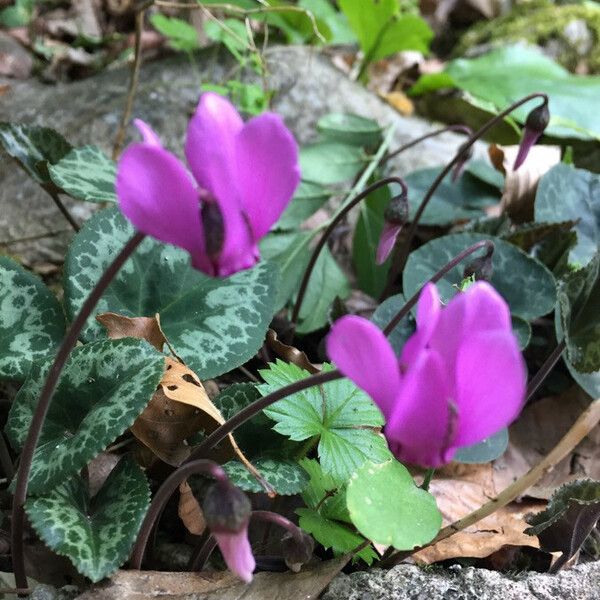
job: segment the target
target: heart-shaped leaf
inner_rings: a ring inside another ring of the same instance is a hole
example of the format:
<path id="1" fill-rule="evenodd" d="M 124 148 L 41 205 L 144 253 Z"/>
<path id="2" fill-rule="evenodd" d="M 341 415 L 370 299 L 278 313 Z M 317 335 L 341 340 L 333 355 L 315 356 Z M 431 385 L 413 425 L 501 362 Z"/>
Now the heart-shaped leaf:
<path id="1" fill-rule="evenodd" d="M 187 253 L 174 247 L 147 238 L 119 272 L 98 303 L 97 313 L 113 312 L 132 317 L 160 315 L 161 328 L 184 362 L 203 379 L 214 377 L 242 365 L 253 356 L 262 343 L 274 310 L 276 272 L 264 262 L 253 268 L 223 279 L 209 277 L 193 269 Z M 94 215 L 74 238 L 66 257 L 65 301 L 68 317 L 74 318 L 93 286 L 111 261 L 117 248 L 124 245 L 133 234 L 133 229 L 115 207 Z M 88 341 L 105 335 L 100 325 L 90 317 L 81 336 Z"/>
<path id="2" fill-rule="evenodd" d="M 318 184 L 302 180 L 296 191 L 292 200 L 282 215 L 273 228 L 275 230 L 292 230 L 298 227 L 324 204 L 329 199 L 330 195 L 326 188 Z"/>
<path id="3" fill-rule="evenodd" d="M 365 158 L 360 147 L 338 142 L 323 141 L 302 147 L 300 154 L 300 163 L 302 175 L 304 180 L 323 185 L 340 183 L 354 177 L 365 163 Z"/>
<path id="4" fill-rule="evenodd" d="M 34 529 L 49 548 L 70 560 L 80 573 L 97 582 L 111 574 L 127 560 L 149 504 L 150 490 L 145 476 L 139 467 L 131 460 L 123 459 L 112 471 L 100 490 L 94 497 L 90 498 L 86 483 L 81 477 L 75 476 L 54 489 L 46 495 L 27 501 L 25 507 L 29 519 Z"/>
<path id="5" fill-rule="evenodd" d="M 96 146 L 85 146 L 79 148 L 75 148 L 54 164 L 49 166 L 50 177 L 56 186 L 75 199 L 92 202 L 117 202 L 115 189 L 116 169 L 115 162 L 110 159 Z"/>
<path id="6" fill-rule="evenodd" d="M 348 113 L 330 113 L 320 118 L 317 124 L 317 128 L 323 138 L 334 141 L 351 144 L 356 146 L 371 147 L 379 145 L 382 138 L 382 129 L 378 123 L 374 120 Z"/>
<path id="7" fill-rule="evenodd" d="M 472 233 L 461 233 L 440 237 L 420 247 L 409 256 L 403 276 L 404 292 L 407 297 L 411 296 L 442 267 L 463 250 L 479 241 L 488 239 L 494 242 L 495 248 L 492 258 L 493 268 L 491 283 L 507 302 L 513 315 L 528 321 L 547 314 L 554 309 L 556 298 L 556 285 L 554 277 L 545 266 L 513 245 L 496 237 Z M 437 284 L 443 302 L 447 302 L 456 294 L 456 286 L 462 282 L 465 265 L 473 258 L 464 261 L 444 276 Z"/>
<path id="8" fill-rule="evenodd" d="M 300 494 L 308 483 L 309 478 L 305 470 L 294 461 L 268 458 L 259 458 L 252 463 L 278 495 L 293 495 Z M 232 461 L 225 464 L 224 468 L 233 483 L 244 491 L 257 493 L 265 491 L 259 482 L 250 474 L 245 466 L 238 461 Z"/>
<path id="9" fill-rule="evenodd" d="M 30 494 L 40 494 L 61 483 L 81 469 L 128 428 L 149 402 L 165 370 L 165 357 L 144 340 L 126 338 L 119 340 L 107 340 L 89 344 L 74 349 L 62 373 L 48 412 L 33 459 L 29 485 Z M 34 410 L 51 364 L 51 359 L 34 365 L 29 376 L 17 395 L 9 413 L 6 431 L 14 448 L 20 451 L 25 441 Z"/>
<path id="10" fill-rule="evenodd" d="M 52 355 L 64 335 L 65 329 L 65 321 L 62 309 L 56 298 L 37 276 L 27 271 L 14 261 L 6 257 L 0 257 L 0 378 L 12 379 L 21 381 L 25 379 L 33 363 Z"/>
<path id="11" fill-rule="evenodd" d="M 347 488 L 346 497 L 347 506 L 353 523 L 366 538 L 381 544 L 394 546 L 397 550 L 409 550 L 427 543 L 433 539 L 441 527 L 442 517 L 433 496 L 424 490 L 416 486 L 408 470 L 395 459 L 381 464 L 366 463 L 352 476 Z"/>
<path id="12" fill-rule="evenodd" d="M 508 430 L 505 428 L 495 434 L 484 440 L 471 446 L 461 448 L 456 452 L 453 461 L 469 464 L 475 464 L 488 463 L 504 454 L 508 446 L 509 439 Z"/>
<path id="13" fill-rule="evenodd" d="M 403 294 L 398 294 L 388 298 L 378 306 L 371 318 L 374 323 L 383 330 L 391 321 L 402 308 L 406 304 L 406 300 Z M 403 347 L 410 336 L 414 333 L 415 329 L 414 321 L 411 315 L 407 315 L 394 329 L 388 336 L 389 341 L 397 355 L 400 355 Z"/>

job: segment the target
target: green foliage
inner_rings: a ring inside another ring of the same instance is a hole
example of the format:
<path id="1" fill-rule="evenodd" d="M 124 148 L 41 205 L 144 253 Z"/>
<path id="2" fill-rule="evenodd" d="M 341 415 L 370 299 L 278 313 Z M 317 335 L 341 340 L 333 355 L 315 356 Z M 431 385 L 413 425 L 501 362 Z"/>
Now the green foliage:
<path id="1" fill-rule="evenodd" d="M 9 258 L 0 256 L 0 378 L 14 379 L 20 381 L 24 380 L 29 372 L 33 363 L 53 355 L 65 332 L 65 321 L 62 309 L 58 301 L 40 279 Z"/>
<path id="2" fill-rule="evenodd" d="M 253 460 L 254 465 L 264 478 L 273 488 L 278 495 L 293 495 L 300 494 L 307 486 L 309 478 L 305 470 L 294 461 L 288 460 L 265 458 Z M 259 493 L 264 491 L 263 487 L 241 462 L 231 461 L 224 465 L 225 470 L 234 484 L 247 492 Z"/>
<path id="3" fill-rule="evenodd" d="M 455 455 L 453 460 L 463 463 L 474 464 L 488 463 L 502 456 L 508 447 L 509 438 L 507 429 L 505 428 L 479 443 L 466 447 L 460 448 Z"/>
<path id="4" fill-rule="evenodd" d="M 165 366 L 164 356 L 142 339 L 125 338 L 118 340 L 107 340 L 85 345 L 74 349 L 62 373 L 51 403 L 33 458 L 29 486 L 30 494 L 41 494 L 80 471 L 93 458 L 130 427 L 151 399 L 162 376 Z M 18 393 L 10 410 L 6 432 L 15 450 L 20 450 L 24 444 L 33 414 L 52 361 L 48 360 L 34 365 L 30 374 Z"/>
<path id="5" fill-rule="evenodd" d="M 568 361 L 577 371 L 588 374 L 600 370 L 600 323 L 598 307 L 600 303 L 600 254 L 598 252 L 585 267 L 566 276 L 559 287 L 557 319 L 560 319 L 560 328 L 565 335 Z"/>
<path id="6" fill-rule="evenodd" d="M 522 46 L 501 47 L 475 59 L 458 59 L 449 62 L 442 74 L 424 75 L 410 91 L 414 94 L 420 94 L 447 87 L 456 87 L 468 93 L 467 99 L 477 106 L 500 110 L 522 97 L 534 92 L 544 92 L 548 94 L 551 119 L 545 133 L 558 137 L 589 139 L 600 139 L 600 115 L 595 108 L 600 90 L 600 77 L 573 75 L 536 49 Z M 536 100 L 518 108 L 510 115 L 523 124 L 529 112 L 540 100 Z"/>
<path id="7" fill-rule="evenodd" d="M 272 94 L 259 85 L 251 83 L 245 83 L 231 78 L 222 85 L 206 83 L 201 85 L 201 91 L 212 91 L 220 94 L 224 96 L 228 96 L 241 112 L 250 115 L 257 115 L 263 112 L 269 108 L 269 100 Z"/>
<path id="8" fill-rule="evenodd" d="M 57 187 L 75 199 L 93 202 L 117 202 L 115 189 L 116 171 L 116 163 L 110 159 L 96 146 L 84 146 L 72 150 L 57 162 L 48 168 L 51 179 Z"/>
<path id="9" fill-rule="evenodd" d="M 383 417 L 369 397 L 345 378 L 294 394 L 274 404 L 263 412 L 276 422 L 274 430 L 296 442 L 318 436 L 318 453 L 323 470 L 339 482 L 345 482 L 355 470 L 367 460 L 383 462 L 391 457 L 385 441 L 376 431 L 383 423 Z M 260 373 L 266 383 L 256 386 L 263 396 L 291 383 L 307 378 L 310 374 L 295 365 L 278 360 Z M 325 364 L 323 370 L 331 370 L 332 366 Z"/>
<path id="10" fill-rule="evenodd" d="M 319 209 L 329 198 L 330 194 L 326 188 L 318 184 L 302 180 L 292 200 L 278 221 L 273 228 L 275 230 L 292 230 L 297 228 L 307 219 Z"/>
<path id="11" fill-rule="evenodd" d="M 442 516 L 437 507 L 434 497 L 426 491 L 416 486 L 409 472 L 401 463 L 393 459 L 380 464 L 366 463 L 353 474 L 348 484 L 346 495 L 347 506 L 353 523 L 366 538 L 381 544 L 390 545 L 399 550 L 409 550 L 427 543 L 432 540 L 441 528 Z"/>
<path id="12" fill-rule="evenodd" d="M 407 297 L 411 296 L 446 263 L 462 251 L 478 241 L 488 239 L 494 241 L 495 249 L 492 257 L 493 269 L 491 283 L 507 302 L 513 315 L 528 321 L 547 314 L 554 309 L 556 297 L 556 285 L 553 275 L 538 261 L 511 244 L 493 236 L 471 233 L 462 233 L 443 236 L 423 245 L 410 255 L 403 275 L 404 291 Z M 443 302 L 447 302 L 455 295 L 456 287 L 463 280 L 463 271 L 468 259 L 444 276 L 437 285 Z"/>
<path id="13" fill-rule="evenodd" d="M 90 498 L 87 483 L 77 475 L 38 498 L 28 500 L 25 505 L 27 515 L 34 529 L 47 546 L 59 555 L 67 557 L 81 574 L 96 582 L 110 575 L 127 560 L 149 504 L 150 491 L 145 475 L 135 463 L 128 459 L 122 459 L 110 474 L 100 490 L 94 497 Z"/>
<path id="14" fill-rule="evenodd" d="M 577 169 L 564 164 L 558 164 L 542 177 L 538 186 L 535 201 L 535 222 L 557 223 L 567 221 L 574 221 L 574 228 L 577 234 L 576 246 L 569 251 L 569 262 L 582 266 L 587 264 L 600 247 L 600 176 L 581 169 Z"/>
<path id="15" fill-rule="evenodd" d="M 330 113 L 320 118 L 317 124 L 317 129 L 323 138 L 334 141 L 358 146 L 369 147 L 376 147 L 382 142 L 382 127 L 374 120 L 348 113 Z"/>
<path id="16" fill-rule="evenodd" d="M 13 6 L 9 6 L 0 11 L 0 25 L 9 29 L 19 27 L 23 27 L 28 25 L 33 15 L 33 10 L 36 0 L 15 0 L 14 5 Z"/>
<path id="17" fill-rule="evenodd" d="M 239 366 L 251 358 L 261 345 L 274 311 L 276 272 L 263 262 L 253 269 L 240 272 L 228 278 L 211 278 L 192 268 L 188 254 L 181 250 L 147 238 L 118 273 L 97 305 L 97 313 L 114 312 L 130 317 L 159 315 L 162 329 L 185 363 L 202 378 L 214 377 Z M 67 313 L 72 319 L 77 313 L 94 285 L 113 258 L 115 249 L 124 245 L 133 234 L 133 228 L 114 207 L 98 213 L 88 221 L 72 242 L 65 261 L 65 300 Z M 89 341 L 107 335 L 92 316 L 83 330 L 82 339 Z"/>
<path id="18" fill-rule="evenodd" d="M 361 148 L 353 145 L 329 141 L 321 141 L 300 148 L 300 164 L 303 180 L 323 185 L 337 184 L 352 179 L 365 164 L 365 157 Z"/>
<path id="19" fill-rule="evenodd" d="M 378 306 L 372 316 L 371 320 L 379 327 L 383 330 L 388 324 L 402 308 L 405 304 L 406 300 L 403 294 L 397 294 L 388 298 Z M 400 354 L 404 345 L 408 339 L 415 331 L 415 326 L 411 315 L 409 314 L 396 326 L 388 336 L 388 340 L 398 356 Z"/>
<path id="20" fill-rule="evenodd" d="M 248 32 L 244 23 L 236 19 L 228 19 L 216 21 L 210 20 L 205 21 L 204 26 L 204 30 L 207 36 L 213 41 L 222 43 L 235 58 L 238 62 L 243 63 L 247 60 L 245 54 L 250 48 L 250 41 L 248 37 Z"/>
<path id="21" fill-rule="evenodd" d="M 155 13 L 150 17 L 150 21 L 154 28 L 166 37 L 171 48 L 183 51 L 190 52 L 199 48 L 198 34 L 195 28 L 187 22 L 181 19 L 173 17 L 168 17 L 160 13 Z"/>
<path id="22" fill-rule="evenodd" d="M 19 162 L 19 163 L 32 178 L 39 183 L 46 184 L 50 182 L 47 165 L 56 163 L 72 149 L 71 145 L 55 130 L 48 128 L 14 123 L 0 122 L 0 142 L 7 153 Z"/>

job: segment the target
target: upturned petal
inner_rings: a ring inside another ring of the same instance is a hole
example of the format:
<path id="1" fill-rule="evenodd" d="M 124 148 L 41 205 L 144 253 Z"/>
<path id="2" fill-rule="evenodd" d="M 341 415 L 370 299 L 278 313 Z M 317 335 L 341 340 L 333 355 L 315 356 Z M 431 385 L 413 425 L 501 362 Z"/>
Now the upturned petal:
<path id="1" fill-rule="evenodd" d="M 162 147 L 161 141 L 159 137 L 149 125 L 140 119 L 134 119 L 133 123 L 140 133 L 142 135 L 144 143 L 148 144 L 152 146 Z"/>
<path id="2" fill-rule="evenodd" d="M 399 460 L 431 468 L 435 468 L 449 461 L 454 451 L 453 440 L 456 416 L 452 414 L 451 404 L 452 400 L 450 384 L 442 358 L 435 352 L 425 350 L 419 355 L 403 380 L 393 411 L 384 429 L 384 434 L 392 451 Z"/>
<path id="3" fill-rule="evenodd" d="M 255 240 L 262 238 L 279 218 L 290 201 L 300 181 L 300 171 L 298 161 L 298 148 L 294 138 L 283 122 L 280 116 L 272 113 L 265 113 L 248 121 L 237 136 L 236 145 L 237 171 L 239 179 L 239 186 L 243 208 L 248 216 Z"/>
<path id="4" fill-rule="evenodd" d="M 395 245 L 397 237 L 401 231 L 403 226 L 399 224 L 395 224 L 385 221 L 380 238 L 376 253 L 376 264 L 381 265 L 387 260 Z"/>
<path id="5" fill-rule="evenodd" d="M 137 229 L 161 241 L 187 249 L 193 256 L 200 256 L 203 250 L 203 237 L 200 220 L 198 194 L 185 168 L 177 158 L 163 148 L 146 143 L 130 145 L 120 159 L 117 170 L 116 189 L 121 211 Z"/>
<path id="6" fill-rule="evenodd" d="M 372 322 L 357 316 L 345 316 L 335 322 L 326 339 L 327 354 L 340 370 L 357 385 L 370 395 L 387 419 L 391 415 L 399 389 L 400 377 L 397 359 L 391 346 L 381 330 Z"/>
<path id="7" fill-rule="evenodd" d="M 245 582 L 250 584 L 253 574 L 256 564 L 248 538 L 247 526 L 237 533 L 213 533 L 228 568 Z"/>
<path id="8" fill-rule="evenodd" d="M 513 332 L 497 331 L 481 331 L 466 338 L 459 349 L 456 365 L 456 396 L 459 412 L 459 427 L 455 441 L 458 446 L 472 445 L 479 442 L 507 426 L 517 417 L 523 406 L 526 387 L 526 366 Z"/>

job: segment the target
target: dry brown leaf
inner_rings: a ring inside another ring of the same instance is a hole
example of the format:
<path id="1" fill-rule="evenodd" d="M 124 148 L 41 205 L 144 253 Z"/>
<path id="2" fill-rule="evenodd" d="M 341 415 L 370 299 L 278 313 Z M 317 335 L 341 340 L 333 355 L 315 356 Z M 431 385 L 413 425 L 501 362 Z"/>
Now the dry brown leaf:
<path id="1" fill-rule="evenodd" d="M 415 554 L 413 558 L 418 562 L 429 564 L 453 558 L 464 557 L 482 558 L 490 555 L 506 545 L 539 547 L 537 538 L 524 534 L 523 530 L 528 527 L 524 518 L 527 514 L 540 511 L 546 506 L 546 502 L 528 501 L 505 506 L 473 526 Z M 469 465 L 453 463 L 440 470 L 430 485 L 429 491 L 433 494 L 443 517 L 444 526 L 464 516 L 484 504 L 499 493 L 503 488 L 497 486 L 494 476 L 494 469 L 491 464 L 479 465 Z"/>
<path id="2" fill-rule="evenodd" d="M 157 350 L 162 351 L 164 344 L 168 342 L 161 329 L 158 315 L 155 317 L 137 317 L 131 318 L 116 313 L 108 312 L 96 316 L 96 320 L 107 330 L 107 334 L 110 339 L 119 339 L 125 337 L 132 337 L 144 339 L 154 346 Z"/>
<path id="3" fill-rule="evenodd" d="M 88 485 L 90 497 L 93 497 L 99 491 L 109 475 L 121 458 L 119 455 L 108 452 L 103 452 L 97 456 L 88 464 L 87 469 Z"/>
<path id="4" fill-rule="evenodd" d="M 202 510 L 198 501 L 194 495 L 187 481 L 180 483 L 179 490 L 180 494 L 178 506 L 178 515 L 189 532 L 195 535 L 201 535 L 206 528 L 206 522 Z"/>
<path id="5" fill-rule="evenodd" d="M 295 347 L 285 344 L 278 339 L 277 333 L 273 330 L 269 329 L 266 336 L 266 342 L 269 348 L 273 350 L 278 356 L 288 362 L 292 363 L 301 368 L 313 374 L 319 373 L 320 369 L 310 362 L 306 354 Z"/>
<path id="6" fill-rule="evenodd" d="M 402 91 L 392 91 L 388 93 L 381 93 L 380 96 L 397 111 L 404 116 L 411 116 L 414 112 L 414 104 Z"/>
<path id="7" fill-rule="evenodd" d="M 501 204 L 502 210 L 508 214 L 514 222 L 519 223 L 533 221 L 533 208 L 538 182 L 542 176 L 561 160 L 561 149 L 557 146 L 535 146 L 530 150 L 526 160 L 515 173 L 513 169 L 514 162 L 518 151 L 518 146 L 499 146 L 492 143 L 488 150 L 491 161 L 495 168 L 505 175 L 505 184 Z"/>

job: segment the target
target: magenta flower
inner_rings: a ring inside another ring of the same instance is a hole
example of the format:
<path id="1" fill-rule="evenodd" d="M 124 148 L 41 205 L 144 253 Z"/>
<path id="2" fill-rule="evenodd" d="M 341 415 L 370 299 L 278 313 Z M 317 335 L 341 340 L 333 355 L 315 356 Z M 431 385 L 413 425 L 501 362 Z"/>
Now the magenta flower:
<path id="1" fill-rule="evenodd" d="M 157 239 L 183 248 L 191 253 L 193 267 L 212 276 L 226 276 L 253 266 L 259 259 L 258 242 L 278 219 L 291 199 L 300 179 L 297 144 L 279 116 L 272 113 L 265 113 L 244 123 L 238 113 L 228 100 L 214 93 L 204 93 L 188 126 L 185 153 L 193 178 L 182 163 L 171 153 L 163 148 L 157 135 L 147 124 L 139 120 L 134 121 L 143 137 L 143 142 L 130 145 L 118 163 L 116 188 L 121 210 L 137 229 Z"/>
<path id="2" fill-rule="evenodd" d="M 237 575 L 246 583 L 250 583 L 253 577 L 253 573 L 256 565 L 248 537 L 247 525 L 236 533 L 212 531 L 224 559 L 229 569 Z"/>
<path id="3" fill-rule="evenodd" d="M 513 167 L 513 171 L 516 171 L 525 161 L 531 148 L 535 145 L 544 132 L 550 121 L 550 113 L 546 100 L 543 104 L 533 109 L 529 114 L 526 120 L 522 139 L 519 146 L 518 151 Z"/>
<path id="4" fill-rule="evenodd" d="M 372 397 L 386 418 L 385 435 L 391 450 L 399 460 L 434 468 L 449 462 L 458 448 L 478 443 L 502 429 L 515 419 L 523 406 L 526 382 L 526 367 L 511 327 L 510 315 L 506 303 L 487 282 L 477 282 L 453 298 L 443 310 L 435 284 L 426 285 L 420 297 L 417 310 L 417 330 L 406 343 L 398 360 L 391 346 L 381 330 L 368 320 L 355 316 L 345 316 L 334 324 L 326 341 L 328 354 L 341 371 Z"/>

